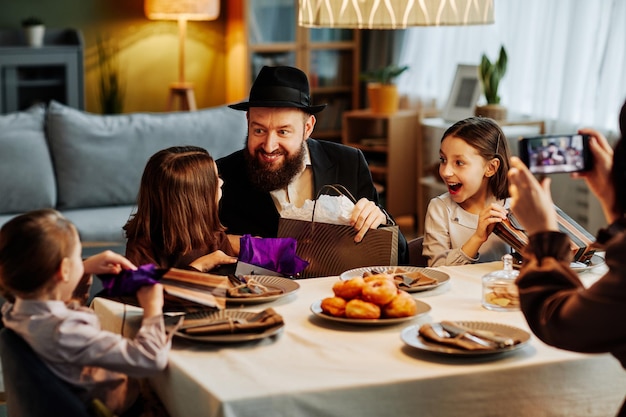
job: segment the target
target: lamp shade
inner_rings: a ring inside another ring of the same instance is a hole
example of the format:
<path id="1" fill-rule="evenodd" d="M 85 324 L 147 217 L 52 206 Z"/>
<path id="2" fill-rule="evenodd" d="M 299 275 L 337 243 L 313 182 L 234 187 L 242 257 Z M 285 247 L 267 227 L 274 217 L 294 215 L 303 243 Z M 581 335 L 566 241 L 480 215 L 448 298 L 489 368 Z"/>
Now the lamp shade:
<path id="1" fill-rule="evenodd" d="M 176 20 L 180 19 L 189 20 L 215 20 L 219 16 L 220 8 L 220 0 L 145 0 L 144 5 L 145 14 L 149 19 L 160 20 Z"/>
<path id="2" fill-rule="evenodd" d="M 332 1 L 324 0 L 299 0 L 299 25 L 307 27 L 314 27 L 364 29 L 399 29 L 416 26 L 473 25 L 494 23 L 494 0 L 336 0 Z"/>

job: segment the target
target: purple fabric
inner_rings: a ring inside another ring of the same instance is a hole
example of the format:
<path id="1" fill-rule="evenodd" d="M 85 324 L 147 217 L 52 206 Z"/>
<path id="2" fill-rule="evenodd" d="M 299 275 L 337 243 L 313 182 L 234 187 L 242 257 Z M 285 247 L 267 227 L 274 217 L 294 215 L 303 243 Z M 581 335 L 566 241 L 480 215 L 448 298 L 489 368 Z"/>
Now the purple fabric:
<path id="1" fill-rule="evenodd" d="M 124 270 L 117 275 L 113 274 L 100 275 L 98 276 L 102 282 L 104 290 L 108 296 L 115 296 L 134 295 L 140 287 L 157 284 L 162 275 L 162 271 L 159 271 L 153 263 L 140 266 L 137 270 Z"/>
<path id="2" fill-rule="evenodd" d="M 243 235 L 240 239 L 240 251 L 239 260 L 246 263 L 268 269 L 287 276 L 294 276 L 302 271 L 307 267 L 309 263 L 296 255 L 297 240 L 293 238 L 263 238 L 253 237 L 249 235 Z"/>

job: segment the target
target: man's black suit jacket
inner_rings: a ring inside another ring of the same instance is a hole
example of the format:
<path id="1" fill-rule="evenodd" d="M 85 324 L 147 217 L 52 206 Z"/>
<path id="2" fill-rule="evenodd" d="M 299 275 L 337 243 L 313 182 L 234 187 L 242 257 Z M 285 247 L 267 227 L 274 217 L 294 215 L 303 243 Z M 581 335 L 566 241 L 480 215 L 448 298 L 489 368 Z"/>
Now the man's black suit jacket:
<path id="1" fill-rule="evenodd" d="M 248 179 L 247 169 L 242 149 L 217 160 L 218 171 L 224 182 L 222 189 L 223 194 L 220 203 L 220 221 L 228 228 L 227 233 L 239 235 L 247 234 L 264 237 L 277 237 L 279 214 L 269 192 L 260 191 L 253 186 Z M 368 165 L 361 151 L 341 144 L 308 138 L 307 142 L 309 150 L 314 180 L 315 196 L 324 185 L 340 184 L 347 188 L 357 200 L 365 198 L 379 204 L 378 193 L 374 187 Z M 406 238 L 399 232 L 399 262 L 404 265 L 408 260 L 408 252 Z"/>

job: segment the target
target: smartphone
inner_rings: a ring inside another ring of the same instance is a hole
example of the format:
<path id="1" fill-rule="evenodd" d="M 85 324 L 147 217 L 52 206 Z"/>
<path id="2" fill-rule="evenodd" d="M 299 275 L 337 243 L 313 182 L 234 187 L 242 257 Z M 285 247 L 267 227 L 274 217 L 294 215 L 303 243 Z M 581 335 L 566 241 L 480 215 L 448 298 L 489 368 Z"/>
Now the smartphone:
<path id="1" fill-rule="evenodd" d="M 593 163 L 592 155 L 589 149 L 589 135 L 573 134 L 569 135 L 546 135 L 520 138 L 519 143 L 519 156 L 533 174 L 542 174 L 565 173 L 577 172 L 590 170 Z"/>

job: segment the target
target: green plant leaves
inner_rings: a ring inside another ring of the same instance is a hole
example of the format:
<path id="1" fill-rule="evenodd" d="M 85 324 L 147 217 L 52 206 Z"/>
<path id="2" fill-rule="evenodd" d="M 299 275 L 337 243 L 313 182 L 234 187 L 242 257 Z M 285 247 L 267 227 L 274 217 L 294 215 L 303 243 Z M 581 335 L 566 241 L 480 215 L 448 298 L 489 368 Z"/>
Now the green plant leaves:
<path id="1" fill-rule="evenodd" d="M 483 92 L 488 104 L 500 104 L 500 99 L 498 92 L 499 83 L 506 73 L 508 61 L 508 57 L 504 46 L 501 46 L 499 55 L 497 61 L 492 63 L 484 53 L 482 56 L 479 71 L 483 88 Z"/>
<path id="2" fill-rule="evenodd" d="M 123 112 L 123 103 L 125 94 L 125 90 L 123 82 L 121 78 L 118 57 L 118 52 L 117 45 L 113 44 L 110 40 L 106 40 L 99 36 L 97 40 L 98 63 L 99 69 L 99 98 L 101 109 L 103 114 L 118 114 Z"/>
<path id="3" fill-rule="evenodd" d="M 25 27 L 43 25 L 43 20 L 35 16 L 28 16 L 30 17 L 24 18 L 21 22 L 22 26 Z"/>
<path id="4" fill-rule="evenodd" d="M 395 79 L 397 77 L 410 67 L 406 65 L 401 67 L 393 64 L 387 66 L 373 71 L 365 72 L 360 75 L 360 79 L 363 81 L 372 82 L 378 82 L 384 84 L 391 84 Z"/>

